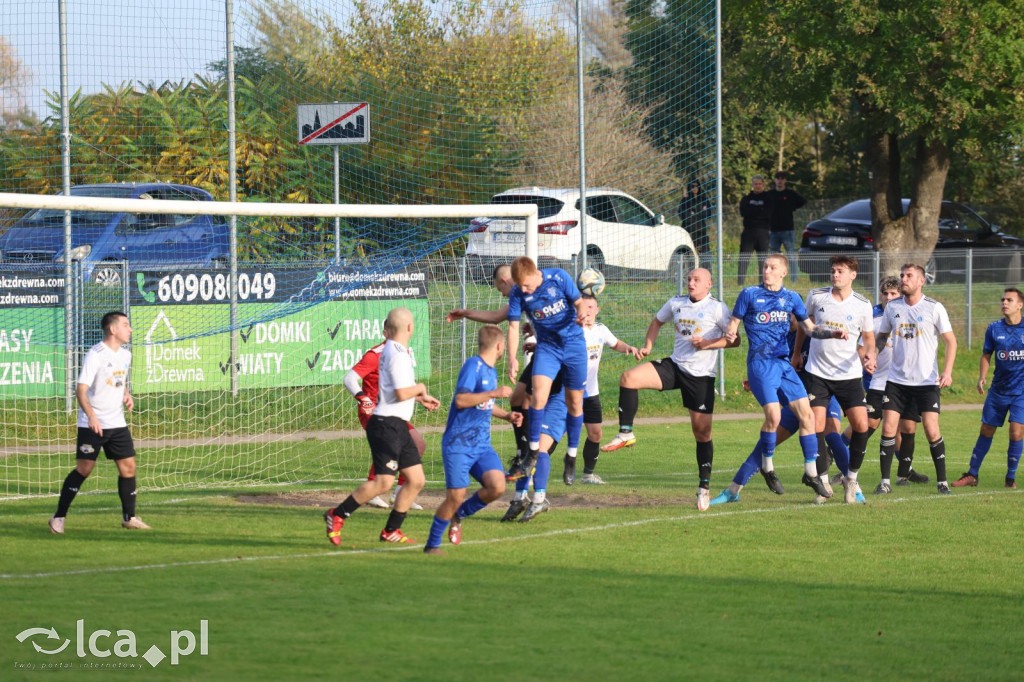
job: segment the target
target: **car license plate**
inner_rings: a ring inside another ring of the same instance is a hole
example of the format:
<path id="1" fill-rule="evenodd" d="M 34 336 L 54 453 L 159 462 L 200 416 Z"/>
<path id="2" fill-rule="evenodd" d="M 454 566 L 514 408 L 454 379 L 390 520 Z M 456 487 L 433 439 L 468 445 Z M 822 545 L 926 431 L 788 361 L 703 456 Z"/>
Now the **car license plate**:
<path id="1" fill-rule="evenodd" d="M 492 235 L 492 239 L 494 243 L 525 243 L 525 233 L 521 232 L 497 232 Z"/>
<path id="2" fill-rule="evenodd" d="M 850 246 L 855 247 L 858 243 L 858 239 L 855 237 L 848 237 L 830 236 L 826 238 L 826 243 L 830 245 L 841 246 Z"/>

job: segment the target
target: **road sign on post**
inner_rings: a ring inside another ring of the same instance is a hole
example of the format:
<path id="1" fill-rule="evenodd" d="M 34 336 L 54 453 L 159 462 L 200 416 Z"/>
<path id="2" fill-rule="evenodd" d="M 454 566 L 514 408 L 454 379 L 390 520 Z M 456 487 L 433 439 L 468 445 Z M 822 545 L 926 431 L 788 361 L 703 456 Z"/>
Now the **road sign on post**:
<path id="1" fill-rule="evenodd" d="M 300 104 L 297 108 L 298 140 L 300 145 L 331 145 L 369 143 L 370 136 L 369 104 L 365 102 L 355 103 Z"/>

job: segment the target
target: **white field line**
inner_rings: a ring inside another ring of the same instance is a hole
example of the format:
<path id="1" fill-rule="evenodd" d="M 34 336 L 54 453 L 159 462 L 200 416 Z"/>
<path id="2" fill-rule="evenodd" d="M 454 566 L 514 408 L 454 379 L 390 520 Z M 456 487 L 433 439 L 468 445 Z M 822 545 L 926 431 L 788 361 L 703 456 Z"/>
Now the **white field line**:
<path id="1" fill-rule="evenodd" d="M 387 547 L 370 549 L 326 551 L 280 555 L 271 555 L 174 562 L 115 567 L 101 567 L 75 570 L 18 574 L 0 574 L 0 580 L 31 580 L 86 575 L 104 574 L 238 563 L 333 558 L 344 558 L 352 556 L 390 552 L 422 551 L 421 544 L 410 547 Z M 806 502 L 775 507 L 734 510 L 727 509 L 677 516 L 668 516 L 579 528 L 560 529 L 518 536 L 465 541 L 461 545 L 485 545 L 512 542 L 519 542 L 568 535 L 597 532 L 647 525 L 653 523 L 698 521 L 743 515 L 776 513 L 786 511 L 812 511 L 843 506 L 835 504 L 821 506 Z M 883 504 L 926 501 L 966 499 L 983 495 L 1018 494 L 1012 490 L 996 491 L 977 491 L 949 496 L 936 493 L 928 496 L 911 498 L 886 498 Z"/>

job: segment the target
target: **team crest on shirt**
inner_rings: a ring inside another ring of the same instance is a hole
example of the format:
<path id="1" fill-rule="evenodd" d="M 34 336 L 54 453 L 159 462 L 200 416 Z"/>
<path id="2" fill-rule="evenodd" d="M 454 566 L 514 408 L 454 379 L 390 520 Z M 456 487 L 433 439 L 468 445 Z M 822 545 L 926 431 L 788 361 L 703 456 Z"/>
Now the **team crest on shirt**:
<path id="1" fill-rule="evenodd" d="M 557 291 L 556 287 L 552 286 L 548 288 L 548 295 L 553 296 L 557 295 Z"/>

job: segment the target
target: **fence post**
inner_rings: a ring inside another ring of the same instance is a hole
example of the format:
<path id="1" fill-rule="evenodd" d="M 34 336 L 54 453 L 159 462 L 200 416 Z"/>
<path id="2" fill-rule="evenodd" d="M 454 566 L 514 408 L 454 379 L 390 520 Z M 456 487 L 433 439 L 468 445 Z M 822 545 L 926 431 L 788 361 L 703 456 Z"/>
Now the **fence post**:
<path id="1" fill-rule="evenodd" d="M 873 261 L 875 277 L 875 281 L 873 285 L 874 293 L 874 302 L 876 306 L 880 303 L 880 294 L 878 284 L 881 280 L 880 265 L 880 252 L 876 250 L 873 253 Z"/>
<path id="2" fill-rule="evenodd" d="M 967 348 L 971 350 L 972 344 L 972 312 L 973 278 L 973 248 L 966 251 L 966 315 L 966 330 Z"/>
<path id="3" fill-rule="evenodd" d="M 458 259 L 459 266 L 460 300 L 460 308 L 464 309 L 468 307 L 467 302 L 467 258 L 464 256 Z M 461 361 L 460 366 L 465 363 L 467 356 L 467 341 L 466 337 L 467 323 L 465 318 L 460 319 L 460 335 Z"/>

